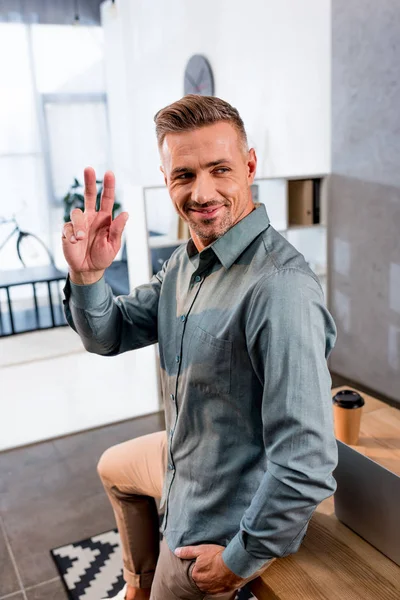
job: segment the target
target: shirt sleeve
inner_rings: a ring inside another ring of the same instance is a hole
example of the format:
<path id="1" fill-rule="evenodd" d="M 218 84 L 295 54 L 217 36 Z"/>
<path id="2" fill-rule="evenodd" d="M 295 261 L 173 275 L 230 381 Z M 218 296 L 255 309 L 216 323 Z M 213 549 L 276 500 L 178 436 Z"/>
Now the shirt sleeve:
<path id="1" fill-rule="evenodd" d="M 158 332 L 157 319 L 159 298 L 168 260 L 160 272 L 153 276 L 149 283 L 135 288 L 130 294 L 114 297 L 111 288 L 105 281 L 104 277 L 94 284 L 88 285 L 76 285 L 68 277 L 64 291 L 64 310 L 68 324 L 79 334 L 86 349 L 90 352 L 107 356 L 111 356 L 150 345 L 158 341 Z"/>
<path id="2" fill-rule="evenodd" d="M 318 504 L 336 491 L 336 482 L 332 474 L 338 462 L 337 445 L 334 434 L 331 394 L 331 378 L 326 361 L 336 341 L 336 326 L 325 305 L 321 287 L 311 275 L 300 270 L 287 268 L 263 279 L 254 291 L 246 327 L 246 335 L 249 354 L 254 370 L 263 387 L 262 414 L 264 443 L 267 460 L 267 468 L 250 505 L 243 515 L 239 531 L 226 547 L 222 556 L 228 568 L 240 577 L 249 577 L 273 558 L 286 556 L 297 551 L 306 533 L 309 521 Z"/>

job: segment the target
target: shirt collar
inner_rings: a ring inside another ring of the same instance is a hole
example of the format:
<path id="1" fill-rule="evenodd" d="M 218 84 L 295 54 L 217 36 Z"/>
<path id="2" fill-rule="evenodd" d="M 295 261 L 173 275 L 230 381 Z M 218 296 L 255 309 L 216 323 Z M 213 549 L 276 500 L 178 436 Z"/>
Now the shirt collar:
<path id="1" fill-rule="evenodd" d="M 209 246 L 203 250 L 201 254 L 205 253 L 209 254 L 211 248 L 225 269 L 229 269 L 237 259 L 254 240 L 255 238 L 269 226 L 270 221 L 264 204 L 255 204 L 256 208 L 232 227 L 228 231 Z M 187 247 L 187 252 L 190 258 L 194 257 L 198 252 L 192 240 L 189 240 Z"/>

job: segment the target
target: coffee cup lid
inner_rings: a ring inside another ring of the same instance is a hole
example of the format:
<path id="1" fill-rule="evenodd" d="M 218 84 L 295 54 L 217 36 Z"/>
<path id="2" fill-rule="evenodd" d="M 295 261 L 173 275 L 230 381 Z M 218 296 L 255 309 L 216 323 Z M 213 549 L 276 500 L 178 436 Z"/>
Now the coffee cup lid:
<path id="1" fill-rule="evenodd" d="M 365 403 L 363 397 L 357 392 L 353 390 L 346 389 L 340 391 L 333 397 L 332 401 L 335 405 L 340 407 L 349 409 L 362 407 Z"/>

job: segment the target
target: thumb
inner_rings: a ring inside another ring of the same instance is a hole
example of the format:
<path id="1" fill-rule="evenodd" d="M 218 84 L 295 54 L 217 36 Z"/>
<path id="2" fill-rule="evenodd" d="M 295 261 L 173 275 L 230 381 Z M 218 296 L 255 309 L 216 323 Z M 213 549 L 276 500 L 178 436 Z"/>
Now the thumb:
<path id="1" fill-rule="evenodd" d="M 129 216 L 128 212 L 122 212 L 113 220 L 110 227 L 109 236 L 110 241 L 114 244 L 120 242 L 122 234 Z"/>
<path id="2" fill-rule="evenodd" d="M 196 558 L 201 555 L 201 548 L 197 546 L 188 546 L 184 547 L 179 547 L 174 551 L 175 555 L 182 559 L 191 559 Z"/>

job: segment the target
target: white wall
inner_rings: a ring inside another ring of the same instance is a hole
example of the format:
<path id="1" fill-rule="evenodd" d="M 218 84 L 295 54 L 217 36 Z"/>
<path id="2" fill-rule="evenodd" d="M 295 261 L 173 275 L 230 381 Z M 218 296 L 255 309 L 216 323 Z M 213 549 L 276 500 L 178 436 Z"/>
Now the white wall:
<path id="1" fill-rule="evenodd" d="M 107 97 L 111 146 L 112 167 L 115 173 L 118 189 L 122 189 L 125 184 L 130 184 L 130 172 L 133 161 L 133 145 L 129 133 L 131 126 L 131 113 L 129 108 L 128 91 L 128 76 L 124 50 L 122 22 L 120 11 L 109 0 L 101 5 L 104 36 L 104 57 Z"/>
<path id="2" fill-rule="evenodd" d="M 113 166 L 117 180 L 117 190 L 126 191 L 121 196 L 131 217 L 128 223 L 128 258 L 132 288 L 139 276 L 138 256 L 144 265 L 147 251 L 138 221 L 143 221 L 143 200 L 133 191 L 136 187 L 163 185 L 154 128 L 153 115 L 162 107 L 182 97 L 185 65 L 192 54 L 201 53 L 209 59 L 214 73 L 215 93 L 237 107 L 245 123 L 250 142 L 257 150 L 259 161 L 258 177 L 305 176 L 330 172 L 330 0 L 204 0 L 197 2 L 190 0 L 116 0 L 115 6 L 108 0 L 102 4 L 102 21 L 105 43 L 106 76 L 112 146 Z M 154 389 L 157 380 L 153 355 L 147 366 L 141 363 Z"/>
<path id="3" fill-rule="evenodd" d="M 121 146 L 125 145 L 128 136 L 131 147 L 131 175 L 133 184 L 150 185 L 162 183 L 154 131 L 153 115 L 162 107 L 183 96 L 183 78 L 185 66 L 190 56 L 195 53 L 204 54 L 212 64 L 216 87 L 215 93 L 237 107 L 245 122 L 251 144 L 255 146 L 259 159 L 258 177 L 298 176 L 330 172 L 330 0 L 204 0 L 200 3 L 186 0 L 134 0 L 117 0 L 115 8 L 109 0 L 103 5 L 102 18 L 108 48 L 115 43 L 115 48 L 123 48 L 123 62 L 108 70 L 108 93 L 112 92 L 109 84 L 121 77 L 122 69 L 126 69 L 129 98 L 110 103 L 111 111 L 118 110 L 118 120 L 126 126 L 119 128 Z"/>

